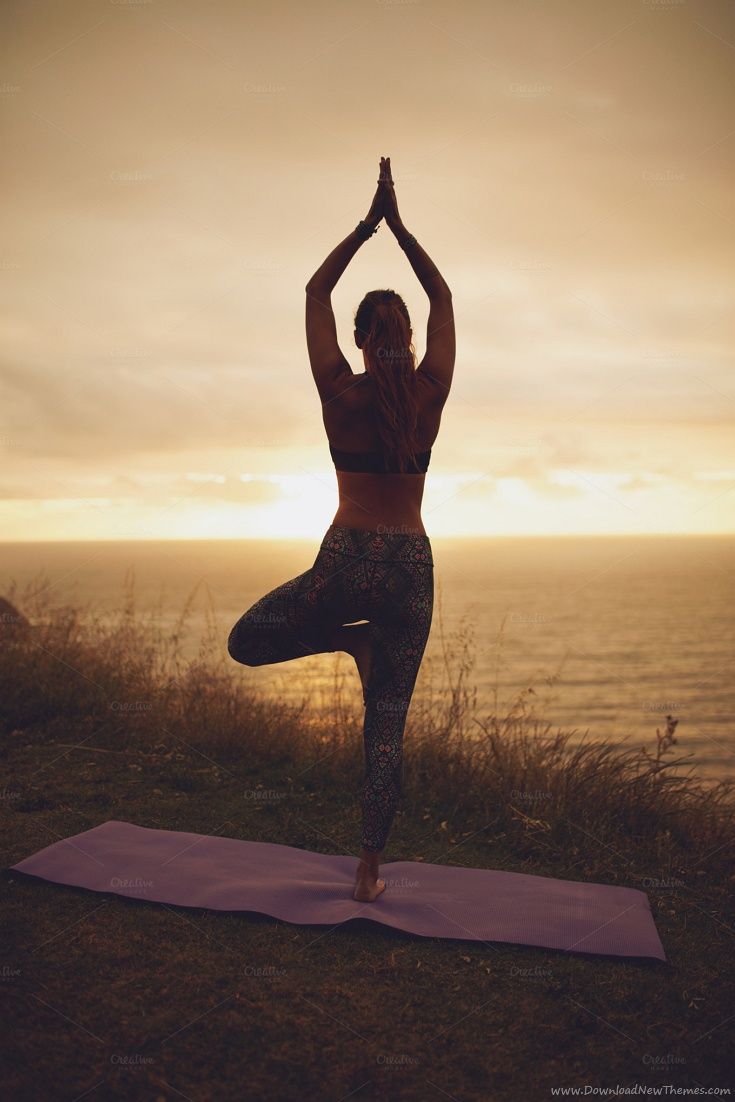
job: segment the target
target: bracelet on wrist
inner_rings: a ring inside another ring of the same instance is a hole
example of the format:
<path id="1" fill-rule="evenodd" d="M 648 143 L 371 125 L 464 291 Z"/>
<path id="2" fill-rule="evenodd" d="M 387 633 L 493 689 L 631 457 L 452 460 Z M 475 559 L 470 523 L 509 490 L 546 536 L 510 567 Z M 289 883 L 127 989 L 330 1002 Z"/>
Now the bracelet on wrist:
<path id="1" fill-rule="evenodd" d="M 362 241 L 366 241 L 371 236 L 378 231 L 378 226 L 372 227 L 366 222 L 364 220 L 360 220 L 355 228 L 355 232 Z"/>

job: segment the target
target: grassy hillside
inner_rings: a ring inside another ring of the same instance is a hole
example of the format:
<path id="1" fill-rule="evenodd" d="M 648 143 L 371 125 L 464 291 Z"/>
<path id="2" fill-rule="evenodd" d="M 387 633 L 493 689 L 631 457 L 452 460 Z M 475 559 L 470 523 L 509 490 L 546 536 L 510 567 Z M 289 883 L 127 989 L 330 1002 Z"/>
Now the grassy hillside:
<path id="1" fill-rule="evenodd" d="M 335 929 L 297 927 L 271 920 L 193 911 L 84 892 L 6 873 L 2 880 L 2 987 L 14 1027 L 4 1040 L 7 1096 L 17 1099 L 318 1099 L 463 1100 L 551 1098 L 553 1087 L 631 1085 L 732 1087 L 733 893 L 733 785 L 704 783 L 677 755 L 673 725 L 661 727 L 645 751 L 551 730 L 540 714 L 544 686 L 524 690 L 510 706 L 479 713 L 472 688 L 472 633 L 444 637 L 444 665 L 424 671 L 406 731 L 403 800 L 385 858 L 480 866 L 642 888 L 648 895 L 669 962 L 625 961 L 514 946 L 413 938 L 364 921 Z M 126 590 L 119 615 L 108 622 L 88 609 L 50 605 L 39 582 L 9 596 L 32 626 L 3 613 L 0 713 L 5 784 L 0 802 L 6 867 L 52 842 L 116 817 L 147 826 L 278 842 L 328 853 L 358 853 L 360 813 L 356 795 L 362 772 L 361 711 L 357 675 L 346 654 L 335 657 L 334 692 L 322 713 L 253 694 L 225 650 L 226 628 L 212 620 L 196 660 L 181 657 L 188 610 L 169 635 L 136 610 L 132 587 Z"/>

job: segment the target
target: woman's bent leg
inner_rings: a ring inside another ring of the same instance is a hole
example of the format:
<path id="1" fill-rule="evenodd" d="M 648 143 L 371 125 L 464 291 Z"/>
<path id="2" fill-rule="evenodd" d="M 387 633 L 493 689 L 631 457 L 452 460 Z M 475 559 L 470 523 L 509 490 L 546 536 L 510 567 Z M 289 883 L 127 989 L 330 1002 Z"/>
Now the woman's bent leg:
<path id="1" fill-rule="evenodd" d="M 311 569 L 277 587 L 259 600 L 235 623 L 230 632 L 227 645 L 228 652 L 235 661 L 251 666 L 282 662 L 301 657 L 334 650 L 332 643 L 335 628 L 341 623 L 339 607 L 325 598 L 330 587 L 326 586 L 323 574 L 314 565 Z"/>

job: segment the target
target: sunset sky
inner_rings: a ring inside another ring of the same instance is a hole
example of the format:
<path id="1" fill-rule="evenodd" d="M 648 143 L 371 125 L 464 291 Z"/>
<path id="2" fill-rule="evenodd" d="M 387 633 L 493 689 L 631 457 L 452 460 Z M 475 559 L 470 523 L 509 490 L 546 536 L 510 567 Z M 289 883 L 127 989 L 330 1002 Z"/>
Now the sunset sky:
<path id="1" fill-rule="evenodd" d="M 735 386 L 732 369 L 735 106 L 735 6 L 717 0 L 438 2 L 419 0 L 246 3 L 127 0 L 47 3 L 8 0 L 0 9 L 0 103 L 4 148 L 1 256 L 0 540 L 284 537 L 321 535 L 335 513 L 338 495 L 304 337 L 304 283 L 369 209 L 381 154 L 390 155 L 402 219 L 431 255 L 453 290 L 457 336 L 455 380 L 427 477 L 423 515 L 429 535 L 735 532 Z M 385 225 L 360 250 L 332 295 L 341 347 L 357 372 L 364 368 L 352 336 L 354 310 L 367 289 L 386 285 L 402 293 L 412 314 L 418 358 L 424 354 L 428 303 L 407 261 Z"/>

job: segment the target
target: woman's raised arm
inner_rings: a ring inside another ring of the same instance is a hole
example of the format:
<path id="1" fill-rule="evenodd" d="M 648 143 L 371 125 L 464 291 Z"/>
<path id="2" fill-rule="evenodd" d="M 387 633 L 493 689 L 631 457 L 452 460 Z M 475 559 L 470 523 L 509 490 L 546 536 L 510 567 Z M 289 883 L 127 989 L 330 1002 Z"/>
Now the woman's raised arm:
<path id="1" fill-rule="evenodd" d="M 450 288 L 432 260 L 423 248 L 409 232 L 404 225 L 399 214 L 394 184 L 392 178 L 390 158 L 381 159 L 381 182 L 384 188 L 383 197 L 383 213 L 387 224 L 405 252 L 416 275 L 429 298 L 451 296 Z"/>
<path id="2" fill-rule="evenodd" d="M 448 397 L 452 382 L 456 353 L 456 345 L 452 293 L 446 281 L 424 249 L 406 229 L 399 214 L 388 157 L 380 177 L 384 181 L 383 212 L 385 219 L 408 258 L 411 265 L 430 301 L 430 308 L 427 326 L 427 342 L 425 356 L 417 368 L 417 377 L 424 387 L 432 402 L 441 407 Z"/>

